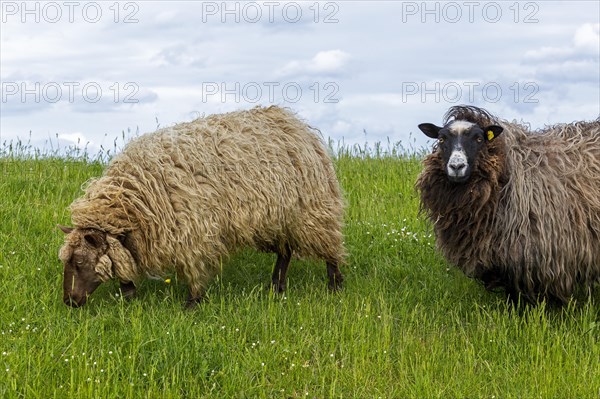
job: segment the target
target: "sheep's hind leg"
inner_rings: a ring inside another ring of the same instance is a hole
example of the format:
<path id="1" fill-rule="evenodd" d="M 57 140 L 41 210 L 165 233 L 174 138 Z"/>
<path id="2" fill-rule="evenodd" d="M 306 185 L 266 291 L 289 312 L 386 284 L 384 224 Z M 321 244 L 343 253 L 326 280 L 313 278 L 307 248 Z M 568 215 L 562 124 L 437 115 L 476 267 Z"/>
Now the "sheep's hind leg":
<path id="1" fill-rule="evenodd" d="M 126 299 L 130 299 L 134 296 L 136 292 L 136 288 L 133 282 L 125 282 L 121 281 L 120 284 L 120 290 L 122 297 Z"/>
<path id="2" fill-rule="evenodd" d="M 342 288 L 342 284 L 344 279 L 342 274 L 339 269 L 337 262 L 327 262 L 327 270 L 329 281 L 328 285 L 329 289 L 333 291 L 337 291 Z"/>
<path id="3" fill-rule="evenodd" d="M 274 268 L 272 276 L 272 288 L 274 292 L 281 293 L 285 291 L 286 287 L 286 278 L 287 272 L 291 259 L 291 254 L 292 252 L 288 245 L 283 252 L 277 251 L 277 259 Z"/>
<path id="4" fill-rule="evenodd" d="M 197 305 L 204 301 L 205 298 L 206 288 L 203 284 L 193 284 L 193 283 L 189 285 L 189 293 L 184 306 L 187 309 L 193 309 Z"/>
<path id="5" fill-rule="evenodd" d="M 204 291 L 199 294 L 193 294 L 191 290 L 190 291 L 190 292 L 184 306 L 187 309 L 192 309 L 197 305 L 204 301 L 205 296 L 204 295 Z"/>

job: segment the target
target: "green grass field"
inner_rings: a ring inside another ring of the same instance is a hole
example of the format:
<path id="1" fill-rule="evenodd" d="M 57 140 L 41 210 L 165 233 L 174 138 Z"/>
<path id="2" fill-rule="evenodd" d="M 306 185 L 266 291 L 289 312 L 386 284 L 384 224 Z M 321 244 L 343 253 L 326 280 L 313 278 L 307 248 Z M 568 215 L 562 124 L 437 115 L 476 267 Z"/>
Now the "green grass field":
<path id="1" fill-rule="evenodd" d="M 127 302 L 116 296 L 117 282 L 105 283 L 91 296 L 87 306 L 75 310 L 62 304 L 62 265 L 56 255 L 64 237 L 55 224 L 70 224 L 68 204 L 81 193 L 80 185 L 103 170 L 100 164 L 84 160 L 16 156 L 5 148 L 0 164 L 0 398 L 509 398 L 600 398 L 600 289 L 586 302 L 573 303 L 561 309 L 539 307 L 512 309 L 501 294 L 488 292 L 450 265 L 436 252 L 430 226 L 418 214 L 418 200 L 413 185 L 421 166 L 417 156 L 360 156 L 360 151 L 341 150 L 335 164 L 348 202 L 345 231 L 349 258 L 343 272 L 346 278 L 344 291 L 333 295 L 327 290 L 325 264 L 293 260 L 288 277 L 288 292 L 280 297 L 267 290 L 275 255 L 245 250 L 224 263 L 224 273 L 211 284 L 206 302 L 190 312 L 183 309 L 187 286 L 172 275 L 172 283 L 144 279 L 134 300 Z"/>

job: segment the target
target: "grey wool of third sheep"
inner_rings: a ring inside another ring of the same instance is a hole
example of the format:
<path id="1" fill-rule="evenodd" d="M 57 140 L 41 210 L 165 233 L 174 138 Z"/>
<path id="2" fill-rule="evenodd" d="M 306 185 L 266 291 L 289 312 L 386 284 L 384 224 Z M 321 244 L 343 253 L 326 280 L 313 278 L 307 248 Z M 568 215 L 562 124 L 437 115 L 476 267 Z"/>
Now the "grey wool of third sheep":
<path id="1" fill-rule="evenodd" d="M 159 130 L 132 140 L 110 163 L 102 176 L 89 182 L 82 197 L 74 201 L 70 208 L 73 227 L 60 227 L 67 234 L 59 255 L 64 264 L 64 302 L 72 306 L 81 306 L 101 283 L 112 278 L 119 278 L 124 295 L 129 296 L 135 292 L 135 282 L 143 275 L 163 275 L 172 269 L 187 281 L 190 289 L 188 302 L 190 306 L 201 300 L 209 281 L 220 269 L 221 261 L 237 249 L 249 247 L 278 254 L 271 280 L 275 291 L 285 291 L 287 269 L 293 254 L 303 257 L 325 260 L 330 288 L 334 290 L 340 287 L 343 279 L 339 266 L 345 259 L 342 230 L 344 203 L 331 159 L 318 133 L 288 110 L 273 106 L 210 116 Z"/>
<path id="2" fill-rule="evenodd" d="M 437 140 L 432 153 L 423 162 L 424 168 L 416 184 L 420 192 L 421 208 L 433 224 L 437 245 L 444 256 L 469 276 L 482 281 L 488 289 L 503 288 L 512 300 L 536 303 L 543 299 L 562 304 L 578 293 L 588 294 L 600 280 L 600 120 L 553 125 L 539 131 L 531 131 L 522 124 L 498 119 L 483 109 L 471 106 L 454 106 L 446 113 L 443 126 L 427 123 L 418 126 L 429 137 Z"/>

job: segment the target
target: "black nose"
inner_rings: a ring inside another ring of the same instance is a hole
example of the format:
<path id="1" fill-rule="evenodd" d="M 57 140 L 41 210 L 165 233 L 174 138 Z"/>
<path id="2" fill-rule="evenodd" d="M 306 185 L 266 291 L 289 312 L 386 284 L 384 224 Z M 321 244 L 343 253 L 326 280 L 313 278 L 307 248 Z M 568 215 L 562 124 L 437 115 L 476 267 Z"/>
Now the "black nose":
<path id="1" fill-rule="evenodd" d="M 85 300 L 78 302 L 71 297 L 69 296 L 67 296 L 63 298 L 64 303 L 69 306 L 76 308 L 82 306 L 85 302 Z"/>
<path id="2" fill-rule="evenodd" d="M 453 163 L 449 164 L 450 168 L 456 171 L 458 171 L 466 167 L 466 164 L 461 162 L 462 163 Z"/>

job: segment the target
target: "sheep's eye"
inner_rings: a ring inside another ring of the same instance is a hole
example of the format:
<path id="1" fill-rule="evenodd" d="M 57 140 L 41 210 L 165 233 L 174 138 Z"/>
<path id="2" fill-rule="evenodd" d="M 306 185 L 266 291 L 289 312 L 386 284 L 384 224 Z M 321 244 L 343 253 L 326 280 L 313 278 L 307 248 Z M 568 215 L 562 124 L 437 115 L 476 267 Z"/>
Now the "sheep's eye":
<path id="1" fill-rule="evenodd" d="M 476 140 L 478 142 L 476 143 L 481 143 L 483 142 L 483 138 L 479 136 L 478 136 Z"/>
<path id="2" fill-rule="evenodd" d="M 443 144 L 445 141 L 446 140 L 442 137 L 441 136 L 438 140 L 439 145 L 440 144 Z"/>

